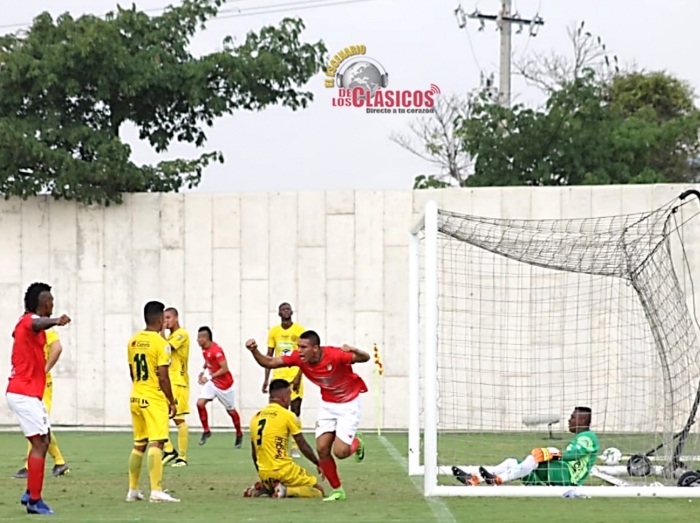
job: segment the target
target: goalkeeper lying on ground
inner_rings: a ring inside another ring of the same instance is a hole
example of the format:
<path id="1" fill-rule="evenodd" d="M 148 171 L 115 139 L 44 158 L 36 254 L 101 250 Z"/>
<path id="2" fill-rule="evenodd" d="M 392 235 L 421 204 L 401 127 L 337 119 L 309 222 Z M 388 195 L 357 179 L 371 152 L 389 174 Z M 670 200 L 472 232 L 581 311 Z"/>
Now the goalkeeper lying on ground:
<path id="1" fill-rule="evenodd" d="M 536 448 L 521 462 L 513 458 L 507 459 L 495 467 L 479 467 L 479 474 L 470 474 L 456 467 L 451 468 L 458 481 L 467 486 L 475 486 L 483 481 L 490 485 L 496 485 L 520 479 L 526 485 L 575 486 L 581 485 L 588 476 L 595 462 L 599 447 L 597 436 L 590 430 L 591 418 L 591 409 L 587 407 L 575 407 L 568 422 L 569 431 L 576 435 L 566 448 L 563 454 L 554 448 Z"/>

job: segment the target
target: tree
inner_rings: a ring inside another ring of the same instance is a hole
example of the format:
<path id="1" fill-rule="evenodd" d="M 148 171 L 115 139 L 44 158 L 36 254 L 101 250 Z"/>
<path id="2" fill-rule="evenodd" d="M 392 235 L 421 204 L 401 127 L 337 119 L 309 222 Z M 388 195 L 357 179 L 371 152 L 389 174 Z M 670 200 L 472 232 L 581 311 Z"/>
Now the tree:
<path id="1" fill-rule="evenodd" d="M 571 56 L 553 51 L 548 54 L 540 53 L 532 53 L 513 63 L 515 72 L 523 77 L 528 84 L 535 86 L 547 94 L 573 82 L 584 75 L 586 71 L 592 71 L 600 81 L 607 82 L 614 76 L 620 73 L 620 69 L 617 56 L 609 54 L 607 47 L 600 37 L 585 30 L 585 21 L 567 27 L 567 33 L 571 46 Z"/>
<path id="2" fill-rule="evenodd" d="M 559 185 L 688 182 L 694 176 L 690 160 L 697 154 L 700 119 L 698 110 L 682 94 L 673 90 L 681 85 L 668 76 L 660 82 L 656 74 L 620 76 L 610 84 L 600 82 L 593 71 L 588 70 L 575 80 L 552 92 L 543 110 L 535 110 L 519 105 L 507 109 L 480 99 L 472 107 L 471 116 L 461 120 L 458 131 L 464 149 L 475 161 L 474 174 L 468 178 L 466 184 L 471 186 L 516 185 Z M 651 93 L 651 88 L 660 84 L 666 87 Z M 672 108 L 667 100 L 676 100 Z"/>
<path id="3" fill-rule="evenodd" d="M 44 192 L 60 198 L 87 203 L 120 203 L 124 192 L 168 192 L 198 185 L 204 168 L 212 161 L 224 161 L 221 152 L 209 151 L 192 160 L 163 161 L 153 166 L 137 166 L 130 158 L 131 148 L 120 140 L 119 132 L 124 122 L 132 122 L 156 152 L 167 151 L 174 139 L 202 147 L 207 139 L 204 127 L 211 127 L 216 119 L 242 109 L 256 111 L 277 103 L 295 110 L 306 107 L 314 95 L 300 89 L 313 75 L 321 70 L 326 49 L 323 43 L 302 43 L 299 38 L 305 26 L 299 19 L 284 19 L 277 27 L 269 26 L 248 34 L 242 43 L 235 45 L 232 37 L 225 38 L 222 50 L 196 58 L 188 49 L 191 38 L 216 15 L 224 0 L 183 0 L 179 6 L 166 8 L 162 14 L 152 17 L 135 9 L 118 9 L 102 19 L 88 14 L 76 19 L 65 13 L 54 21 L 48 13 L 40 14 L 26 33 L 0 36 L 0 191 L 5 197 L 18 196 L 24 198 Z"/>
<path id="4" fill-rule="evenodd" d="M 421 175 L 417 176 L 414 182 L 414 188 L 437 188 L 463 184 L 469 174 L 470 158 L 461 148 L 456 132 L 455 121 L 461 116 L 468 115 L 469 101 L 453 94 L 453 96 L 437 97 L 434 112 L 427 116 L 416 120 L 409 125 L 410 134 L 392 133 L 390 139 L 404 149 L 436 166 L 440 170 L 439 174 Z"/>

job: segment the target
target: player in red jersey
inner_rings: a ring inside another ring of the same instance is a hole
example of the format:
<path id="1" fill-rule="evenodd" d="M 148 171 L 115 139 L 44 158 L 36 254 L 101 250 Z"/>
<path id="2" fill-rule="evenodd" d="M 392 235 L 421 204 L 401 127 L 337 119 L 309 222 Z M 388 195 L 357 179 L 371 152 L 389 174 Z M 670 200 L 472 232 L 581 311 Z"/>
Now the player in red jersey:
<path id="1" fill-rule="evenodd" d="M 339 479 L 335 462 L 330 451 L 339 459 L 344 459 L 354 454 L 358 462 L 364 460 L 365 448 L 362 434 L 357 432 L 361 411 L 360 394 L 368 390 L 362 378 L 353 372 L 352 364 L 370 361 L 370 355 L 362 350 L 346 345 L 341 348 L 327 346 L 321 347 L 320 338 L 315 331 L 305 331 L 299 338 L 297 351 L 283 357 L 270 357 L 259 352 L 255 340 L 249 340 L 246 345 L 260 366 L 271 369 L 294 366 L 299 367 L 306 378 L 320 387 L 322 396 L 317 416 L 316 431 L 316 441 L 319 460 L 319 468 L 334 490 L 323 501 L 345 500 L 346 496 Z"/>
<path id="2" fill-rule="evenodd" d="M 28 513 L 50 515 L 54 513 L 41 498 L 45 466 L 45 460 L 50 440 L 50 424 L 44 404 L 42 400 L 46 383 L 46 362 L 45 358 L 46 330 L 56 326 L 67 325 L 70 321 L 69 316 L 63 315 L 58 318 L 51 318 L 54 304 L 50 286 L 44 283 L 33 283 L 28 288 L 24 297 L 25 312 L 18 321 L 13 332 L 13 343 L 11 359 L 11 373 L 6 391 L 7 404 L 17 418 L 23 433 L 30 443 L 32 448 L 28 457 L 27 476 L 27 488 L 21 500 Z"/>
<path id="3" fill-rule="evenodd" d="M 198 381 L 202 388 L 197 403 L 197 407 L 201 423 L 204 431 L 198 445 L 204 445 L 211 436 L 206 405 L 215 398 L 223 405 L 233 422 L 236 432 L 235 448 L 240 449 L 242 445 L 242 434 L 240 418 L 235 406 L 234 379 L 229 369 L 225 355 L 221 347 L 212 341 L 212 330 L 208 327 L 199 327 L 197 341 L 202 349 L 205 362 L 204 369 L 208 371 L 209 377 L 206 376 L 204 371 L 200 372 Z"/>

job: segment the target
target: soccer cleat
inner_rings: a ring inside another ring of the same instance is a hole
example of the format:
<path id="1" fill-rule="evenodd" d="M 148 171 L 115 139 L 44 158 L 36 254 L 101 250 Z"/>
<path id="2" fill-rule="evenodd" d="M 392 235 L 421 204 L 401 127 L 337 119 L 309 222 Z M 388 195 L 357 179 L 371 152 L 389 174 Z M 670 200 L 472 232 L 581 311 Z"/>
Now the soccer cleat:
<path id="1" fill-rule="evenodd" d="M 162 462 L 164 466 L 165 465 L 176 459 L 179 455 L 177 451 L 178 450 L 173 449 L 173 451 L 169 452 L 163 452 Z"/>
<path id="2" fill-rule="evenodd" d="M 355 453 L 355 458 L 357 462 L 363 461 L 365 457 L 365 445 L 364 438 L 362 433 L 359 432 L 355 435 L 359 442 L 358 448 Z"/>
<path id="3" fill-rule="evenodd" d="M 70 472 L 70 468 L 67 463 L 66 465 L 65 463 L 61 465 L 54 465 L 52 472 L 53 477 L 58 477 L 66 475 Z"/>
<path id="4" fill-rule="evenodd" d="M 287 494 L 287 487 L 285 486 L 281 483 L 277 483 L 275 486 L 274 491 L 271 497 L 274 498 L 285 498 Z"/>
<path id="5" fill-rule="evenodd" d="M 20 502 L 22 505 L 26 506 L 29 502 L 30 498 L 28 489 L 22 496 Z"/>
<path id="6" fill-rule="evenodd" d="M 327 497 L 323 498 L 323 501 L 333 501 L 344 500 L 346 499 L 346 495 L 344 490 L 341 486 L 339 488 L 331 490 L 330 494 Z"/>
<path id="7" fill-rule="evenodd" d="M 242 434 L 238 434 L 240 435 L 236 435 L 235 444 L 234 443 L 234 448 L 239 449 L 241 449 L 243 436 Z"/>
<path id="8" fill-rule="evenodd" d="M 290 454 L 292 458 L 301 458 L 301 455 L 299 450 L 295 448 L 293 448 Z"/>
<path id="9" fill-rule="evenodd" d="M 126 502 L 131 502 L 144 500 L 146 498 L 141 490 L 129 490 L 126 497 Z"/>
<path id="10" fill-rule="evenodd" d="M 482 465 L 479 469 L 480 474 L 488 485 L 499 485 L 503 482 L 500 477 L 487 471 Z"/>
<path id="11" fill-rule="evenodd" d="M 26 468 L 21 468 L 11 477 L 14 479 L 27 479 L 27 475 L 28 473 Z"/>
<path id="12" fill-rule="evenodd" d="M 181 458 L 177 458 L 173 464 L 170 466 L 176 468 L 185 467 L 188 465 L 187 461 Z"/>
<path id="13" fill-rule="evenodd" d="M 26 506 L 27 511 L 29 514 L 48 515 L 53 515 L 55 514 L 42 499 L 37 500 L 39 501 L 33 502 L 29 501 Z"/>
<path id="14" fill-rule="evenodd" d="M 211 431 L 204 431 L 199 441 L 199 445 L 204 445 L 207 441 L 212 435 Z"/>
<path id="15" fill-rule="evenodd" d="M 175 498 L 169 494 L 165 492 L 161 491 L 151 491 L 150 498 L 150 502 L 154 503 L 173 502 L 180 502 L 180 499 Z"/>

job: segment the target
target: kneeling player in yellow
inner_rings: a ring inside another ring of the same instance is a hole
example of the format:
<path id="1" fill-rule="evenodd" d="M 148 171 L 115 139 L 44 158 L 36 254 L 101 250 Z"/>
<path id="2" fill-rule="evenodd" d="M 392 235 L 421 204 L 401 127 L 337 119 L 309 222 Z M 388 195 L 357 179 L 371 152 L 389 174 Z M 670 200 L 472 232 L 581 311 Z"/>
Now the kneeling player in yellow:
<path id="1" fill-rule="evenodd" d="M 171 350 L 166 340 L 160 335 L 164 322 L 164 306 L 161 302 L 151 301 L 146 304 L 144 310 L 146 329 L 134 335 L 128 343 L 128 361 L 133 385 L 130 400 L 134 438 L 134 446 L 129 457 L 129 490 L 126 498 L 127 502 L 143 500 L 144 496 L 139 487 L 139 482 L 144 453 L 148 447 L 147 460 L 151 487 L 150 502 L 180 502 L 162 489 L 163 464 L 162 459 L 164 443 L 169 440 L 169 418 L 177 413 L 169 376 L 169 368 L 171 361 Z"/>
<path id="2" fill-rule="evenodd" d="M 43 401 L 48 415 L 51 413 L 53 384 L 51 370 L 57 362 L 62 352 L 62 347 L 58 335 L 54 329 L 47 329 L 46 334 L 45 354 L 46 362 L 46 384 L 43 397 Z M 70 469 L 62 455 L 57 444 L 55 432 L 52 430 L 48 450 L 48 454 L 54 459 L 54 466 L 51 474 L 55 477 L 63 476 L 68 473 Z M 25 459 L 25 465 L 12 477 L 18 479 L 26 479 L 28 465 Z M 31 450 L 32 446 L 30 442 L 28 445 L 28 454 Z"/>
<path id="3" fill-rule="evenodd" d="M 318 466 L 318 459 L 304 438 L 298 418 L 288 410 L 291 400 L 291 391 L 289 381 L 276 379 L 269 384 L 270 403 L 253 417 L 250 427 L 251 435 L 252 458 L 261 481 L 256 483 L 245 491 L 244 497 L 268 496 L 278 498 L 286 497 L 313 498 L 323 498 L 323 489 L 316 478 L 294 462 L 288 452 L 288 440 L 292 437 L 305 457 Z"/>

